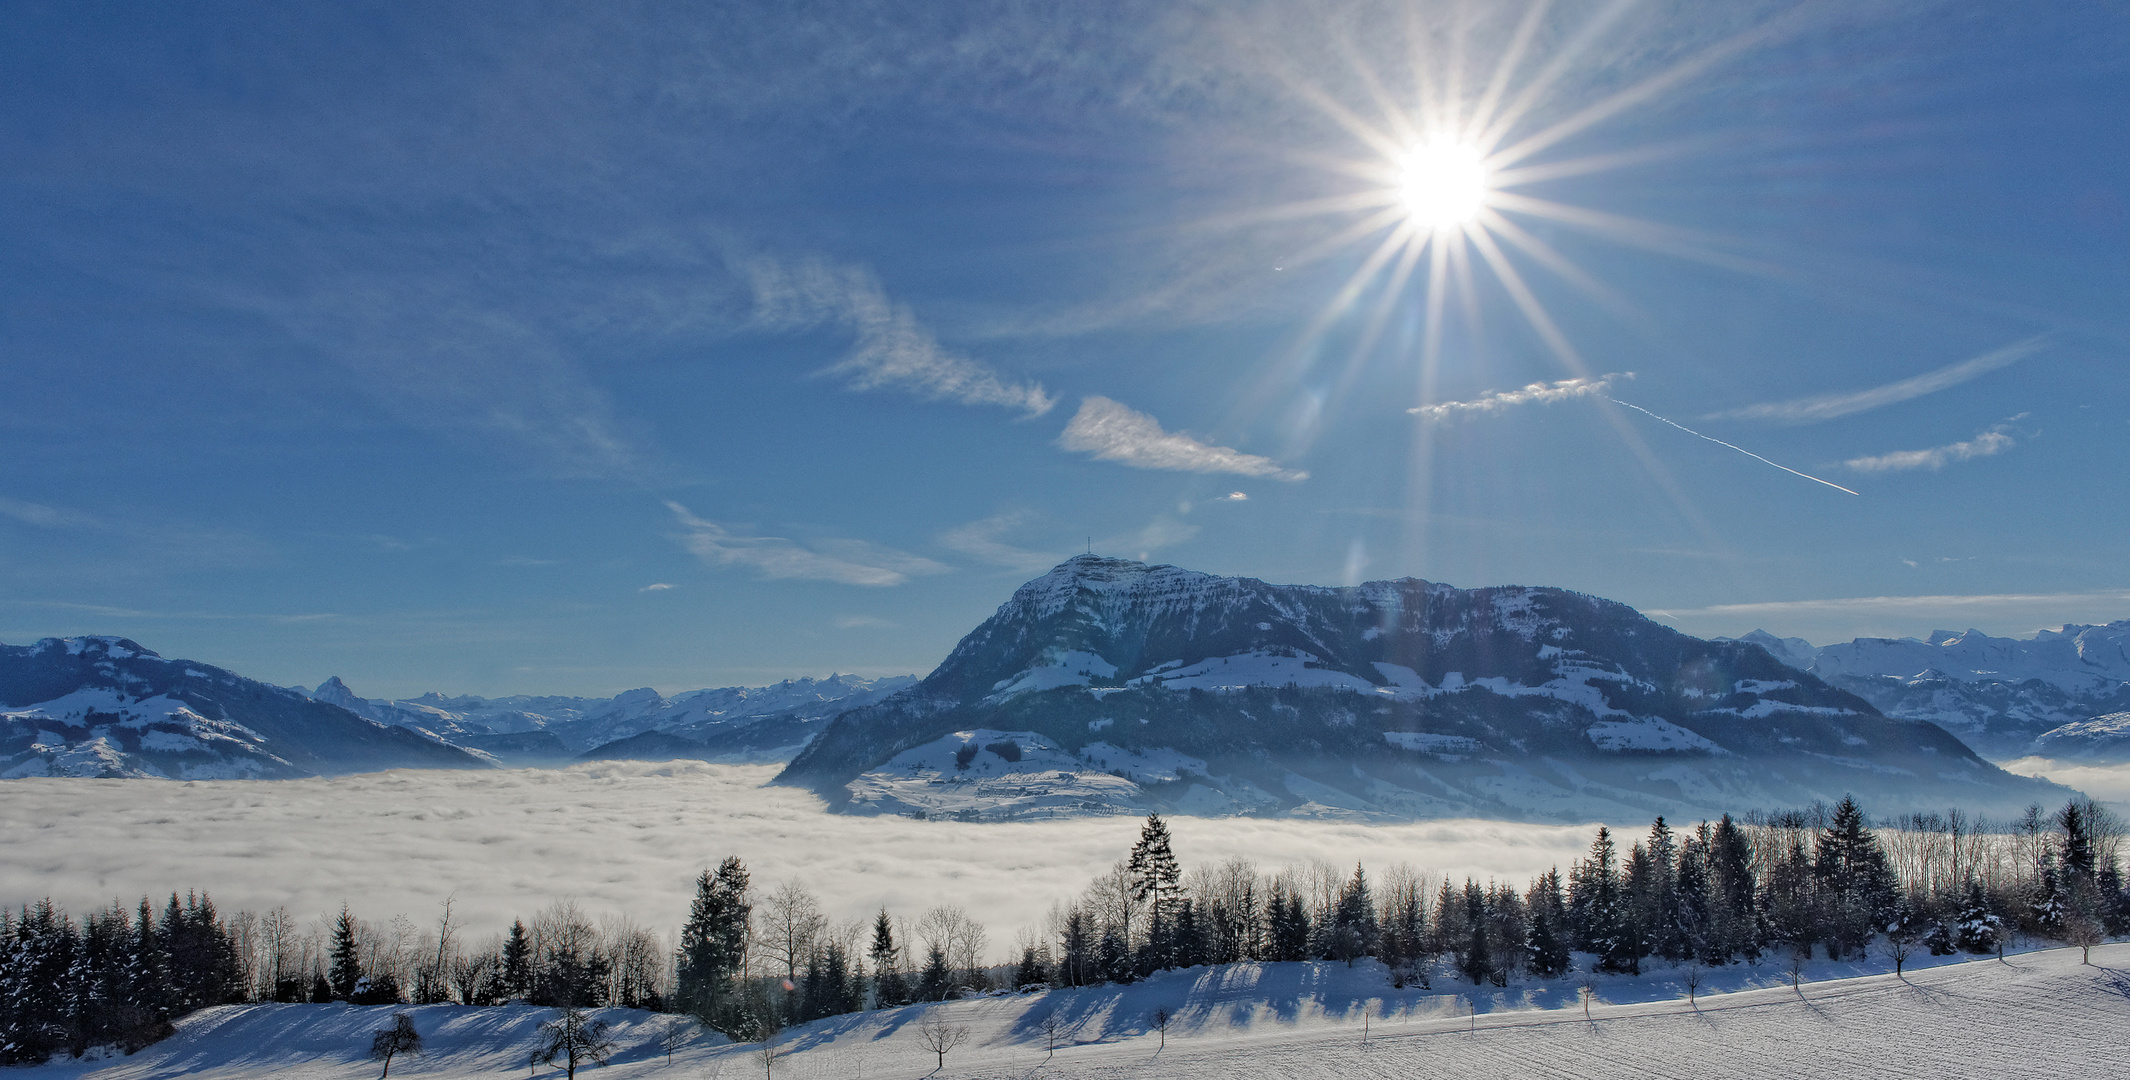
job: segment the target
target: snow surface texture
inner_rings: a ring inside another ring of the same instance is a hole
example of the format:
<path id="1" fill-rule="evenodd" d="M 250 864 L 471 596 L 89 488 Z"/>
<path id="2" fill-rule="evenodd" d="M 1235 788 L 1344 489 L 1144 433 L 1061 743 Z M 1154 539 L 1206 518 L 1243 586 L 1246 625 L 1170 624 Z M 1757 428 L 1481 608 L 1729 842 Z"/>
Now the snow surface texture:
<path id="1" fill-rule="evenodd" d="M 742 858 L 761 887 L 796 878 L 819 895 L 836 919 L 868 918 L 882 906 L 913 919 L 935 904 L 960 904 L 987 927 L 1001 957 L 1017 928 L 1039 926 L 1052 901 L 1076 896 L 1093 877 L 1127 855 L 1141 824 L 1127 816 L 981 824 L 828 814 L 807 791 L 764 785 L 774 767 L 614 761 L 556 770 L 398 771 L 334 778 L 239 784 L 185 784 L 148 780 L 23 780 L 0 784 L 0 904 L 15 906 L 47 895 L 76 913 L 175 889 L 206 888 L 224 911 L 286 906 L 302 921 L 351 903 L 359 916 L 381 922 L 400 912 L 426 924 L 449 893 L 472 934 L 491 933 L 569 895 L 591 916 L 614 911 L 669 933 L 685 918 L 696 873 L 731 854 Z M 1348 873 L 1357 860 L 1376 873 L 1402 860 L 1433 872 L 1524 881 L 1552 866 L 1567 868 L 1587 847 L 1594 828 L 1460 821 L 1381 826 L 1295 820 L 1182 818 L 1172 821 L 1177 854 L 1190 866 L 1247 856 L 1267 869 L 1321 858 Z M 1648 821 L 1616 822 L 1638 833 Z"/>
<path id="2" fill-rule="evenodd" d="M 2075 948 L 1910 968 L 1906 976 L 1856 974 L 1857 966 L 1822 964 L 1794 989 L 1773 966 L 1716 968 L 1691 1004 L 1675 970 L 1600 980 L 1586 1021 L 1573 980 L 1503 989 L 1392 990 L 1374 963 L 1245 965 L 1167 973 L 1139 984 L 975 999 L 830 1018 L 783 1032 L 771 1075 L 791 1078 L 956 1077 L 1370 1078 L 1535 1076 L 1603 1080 L 1667 1077 L 1749 1080 L 1816 1077 L 2051 1078 L 2111 1075 L 2130 1046 L 2130 944 L 2098 947 L 2086 967 Z M 392 1007 L 254 1005 L 221 1007 L 182 1020 L 177 1035 L 130 1058 L 20 1069 L 25 1078 L 87 1075 L 104 1080 L 148 1080 L 183 1075 L 237 1080 L 366 1076 L 369 1033 L 390 1023 Z M 546 1009 L 431 1006 L 407 1009 L 428 1045 L 425 1057 L 394 1061 L 394 1073 L 441 1078 L 507 1075 L 521 1068 Z M 759 1047 L 698 1033 L 667 1059 L 656 1039 L 663 1020 L 637 1011 L 599 1010 L 614 1026 L 619 1053 L 593 1076 L 603 1079 L 764 1076 Z M 967 1029 L 969 1037 L 938 1073 L 917 1032 L 933 1018 Z M 1057 1051 L 1046 1054 L 1045 1017 L 1064 1023 Z M 1151 1023 L 1157 1008 L 1173 1014 L 1164 1037 Z"/>

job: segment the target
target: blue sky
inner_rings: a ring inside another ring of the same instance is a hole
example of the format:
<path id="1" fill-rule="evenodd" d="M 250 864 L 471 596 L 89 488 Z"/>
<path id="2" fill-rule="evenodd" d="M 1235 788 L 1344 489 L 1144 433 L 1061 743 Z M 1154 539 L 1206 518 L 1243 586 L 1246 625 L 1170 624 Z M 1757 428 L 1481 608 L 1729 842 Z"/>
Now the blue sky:
<path id="1" fill-rule="evenodd" d="M 1411 575 L 1458 585 L 1553 584 L 1625 601 L 1701 635 L 1765 628 L 1822 641 L 1973 626 L 1999 633 L 2129 617 L 2130 387 L 2130 14 L 2092 4 L 1648 4 L 1182 5 L 6 5 L 0 89 L 0 640 L 105 632 L 284 683 L 342 675 L 363 694 L 665 691 L 823 673 L 926 671 L 1021 581 L 1082 548 L 1282 582 L 1336 583 Z M 1493 224 L 1421 224 L 1398 155 L 1435 142 L 1508 150 L 1480 186 Z"/>

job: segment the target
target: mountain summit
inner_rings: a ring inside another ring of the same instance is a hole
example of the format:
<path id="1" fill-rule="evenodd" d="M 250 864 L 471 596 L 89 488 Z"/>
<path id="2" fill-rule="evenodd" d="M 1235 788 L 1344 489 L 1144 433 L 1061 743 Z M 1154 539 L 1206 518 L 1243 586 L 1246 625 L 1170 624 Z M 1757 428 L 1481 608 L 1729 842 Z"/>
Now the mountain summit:
<path id="1" fill-rule="evenodd" d="M 1509 587 L 1466 590 L 1410 578 L 1342 587 L 1284 585 L 1083 554 L 1024 584 L 918 685 L 837 717 L 779 778 L 814 789 L 845 811 L 989 818 L 1166 811 L 1407 819 L 1469 815 L 1553 820 L 1707 814 L 1835 798 L 1853 791 L 1883 809 L 1953 803 L 1998 812 L 2061 794 L 2050 785 L 2001 772 L 1935 724 L 1886 718 L 1866 701 L 1785 664 L 1757 643 L 1697 640 L 1648 619 L 1626 605 L 1557 588 Z"/>

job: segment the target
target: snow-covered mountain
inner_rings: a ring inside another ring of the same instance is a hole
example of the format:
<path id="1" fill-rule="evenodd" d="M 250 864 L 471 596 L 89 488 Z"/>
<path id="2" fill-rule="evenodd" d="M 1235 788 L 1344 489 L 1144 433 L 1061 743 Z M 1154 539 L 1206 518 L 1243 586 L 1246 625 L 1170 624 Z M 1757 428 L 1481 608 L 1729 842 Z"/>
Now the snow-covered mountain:
<path id="1" fill-rule="evenodd" d="M 1781 662 L 1757 644 L 1703 641 L 1673 631 L 1620 604 L 1558 589 L 1513 587 L 1467 590 L 1407 578 L 1343 588 L 1278 585 L 1088 555 L 1076 557 L 1023 586 L 920 684 L 837 718 L 781 774 L 850 811 L 990 818 L 1166 808 L 1185 812 L 1412 818 L 1470 815 L 1564 820 L 1706 814 L 1860 794 L 1882 810 L 1953 803 L 1994 812 L 2061 795 L 2060 788 L 2000 771 L 1934 724 L 1883 716 L 1866 701 Z"/>
<path id="2" fill-rule="evenodd" d="M 329 704 L 212 666 L 184 660 L 168 660 L 130 640 L 116 637 L 47 638 L 29 646 L 0 646 L 0 777 L 46 776 L 212 778 L 284 778 L 408 767 L 437 768 L 486 767 L 486 760 L 412 731 L 382 725 Z"/>
<path id="3" fill-rule="evenodd" d="M 2025 639 L 1992 637 L 1977 630 L 1935 632 L 1927 639 L 1862 638 L 1821 647 L 1756 631 L 1736 640 L 1766 647 L 1776 657 L 1870 701 L 1888 716 L 1936 722 L 1988 756 L 2001 760 L 2037 753 L 2056 756 L 2078 739 L 2076 730 L 2044 747 L 2042 737 L 2056 729 L 2130 709 L 2130 619 L 2102 625 L 2069 625 Z"/>
<path id="4" fill-rule="evenodd" d="M 868 679 L 836 674 L 823 679 L 803 678 L 767 686 L 702 689 L 666 697 L 647 687 L 604 698 L 523 695 L 494 699 L 429 693 L 413 699 L 365 699 L 335 676 L 308 692 L 315 700 L 333 703 L 374 721 L 420 731 L 438 740 L 474 749 L 512 765 L 555 764 L 575 759 L 669 758 L 682 757 L 727 760 L 787 760 L 827 719 L 846 709 L 870 703 L 916 683 L 915 675 Z"/>

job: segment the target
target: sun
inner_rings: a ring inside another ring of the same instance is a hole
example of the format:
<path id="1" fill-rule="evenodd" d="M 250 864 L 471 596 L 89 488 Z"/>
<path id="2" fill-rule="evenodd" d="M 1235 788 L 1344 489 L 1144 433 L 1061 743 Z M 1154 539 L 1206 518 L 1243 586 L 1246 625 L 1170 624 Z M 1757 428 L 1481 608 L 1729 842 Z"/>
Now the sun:
<path id="1" fill-rule="evenodd" d="M 1437 136 L 1409 149 L 1397 163 L 1396 194 L 1413 225 L 1433 230 L 1458 228 L 1478 221 L 1488 202 L 1491 172 L 1479 147 L 1444 136 Z"/>

